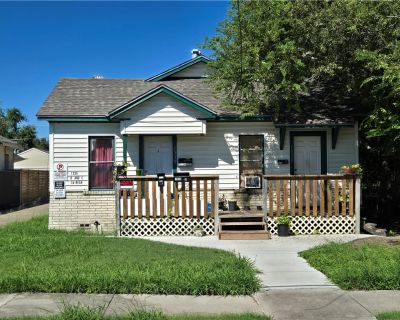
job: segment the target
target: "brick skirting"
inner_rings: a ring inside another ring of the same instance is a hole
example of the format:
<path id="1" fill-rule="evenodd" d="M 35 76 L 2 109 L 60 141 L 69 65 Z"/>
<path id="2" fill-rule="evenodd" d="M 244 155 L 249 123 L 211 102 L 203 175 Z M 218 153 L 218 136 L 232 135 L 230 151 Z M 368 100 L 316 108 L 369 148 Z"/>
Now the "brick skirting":
<path id="1" fill-rule="evenodd" d="M 92 228 L 95 221 L 100 222 L 100 227 L 103 232 L 115 232 L 117 224 L 116 215 L 116 203 L 114 191 L 104 191 L 74 192 L 68 191 L 65 199 L 55 199 L 53 194 L 50 195 L 49 222 L 49 228 L 52 229 L 75 230 L 84 226 Z"/>

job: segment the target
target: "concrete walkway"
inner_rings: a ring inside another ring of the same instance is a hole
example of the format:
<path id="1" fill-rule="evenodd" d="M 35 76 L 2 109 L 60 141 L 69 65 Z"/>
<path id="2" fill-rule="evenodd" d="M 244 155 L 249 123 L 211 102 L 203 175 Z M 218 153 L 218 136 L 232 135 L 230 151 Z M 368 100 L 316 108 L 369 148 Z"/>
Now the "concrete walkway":
<path id="1" fill-rule="evenodd" d="M 160 310 L 168 314 L 180 314 L 195 313 L 200 314 L 237 313 L 251 313 L 271 315 L 277 320 L 295 319 L 302 320 L 318 319 L 331 320 L 347 319 L 370 320 L 375 319 L 374 315 L 380 312 L 400 310 L 400 291 L 354 291 L 346 292 L 336 289 L 291 289 L 279 290 L 275 289 L 252 296 L 225 297 L 219 296 L 180 296 L 140 295 L 84 294 L 18 294 L 0 295 L 0 317 L 36 315 L 46 315 L 58 313 L 66 305 L 76 305 L 94 307 L 104 307 L 107 315 L 124 314 L 133 309 Z"/>
<path id="2" fill-rule="evenodd" d="M 35 206 L 16 211 L 10 212 L 8 213 L 0 214 L 0 226 L 10 223 L 18 221 L 25 221 L 37 216 L 48 214 L 49 210 L 49 205 L 47 204 L 43 204 L 41 205 Z"/>
<path id="3" fill-rule="evenodd" d="M 311 236 L 293 236 L 285 238 L 274 237 L 270 240 L 217 240 L 215 236 L 199 237 L 146 237 L 147 239 L 169 243 L 194 246 L 215 248 L 233 251 L 254 261 L 255 265 L 260 272 L 259 276 L 262 282 L 264 289 L 281 288 L 338 288 L 329 281 L 325 275 L 311 267 L 308 264 L 304 259 L 298 256 L 299 252 L 331 241 L 342 242 L 346 242 L 364 237 L 370 237 L 367 235 L 313 235 Z"/>

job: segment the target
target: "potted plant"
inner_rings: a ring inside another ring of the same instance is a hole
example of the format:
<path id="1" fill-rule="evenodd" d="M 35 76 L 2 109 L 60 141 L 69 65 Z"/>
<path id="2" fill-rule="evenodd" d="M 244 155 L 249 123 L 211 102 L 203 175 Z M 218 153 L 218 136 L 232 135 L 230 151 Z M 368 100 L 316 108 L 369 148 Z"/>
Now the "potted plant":
<path id="1" fill-rule="evenodd" d="M 289 231 L 292 218 L 291 216 L 286 213 L 285 213 L 282 215 L 278 216 L 276 220 L 277 224 L 278 232 L 278 236 L 282 237 L 286 237 L 289 236 Z"/>
<path id="2" fill-rule="evenodd" d="M 342 166 L 340 171 L 342 174 L 349 175 L 361 174 L 362 170 L 360 164 L 353 164 L 351 165 L 346 165 Z"/>
<path id="3" fill-rule="evenodd" d="M 224 194 L 221 194 L 223 195 L 219 197 L 218 202 L 218 206 L 219 210 L 221 210 L 226 211 L 227 209 L 227 201 Z"/>
<path id="4" fill-rule="evenodd" d="M 197 237 L 201 237 L 205 236 L 205 232 L 201 226 L 196 226 L 193 230 L 194 237 L 195 236 Z"/>

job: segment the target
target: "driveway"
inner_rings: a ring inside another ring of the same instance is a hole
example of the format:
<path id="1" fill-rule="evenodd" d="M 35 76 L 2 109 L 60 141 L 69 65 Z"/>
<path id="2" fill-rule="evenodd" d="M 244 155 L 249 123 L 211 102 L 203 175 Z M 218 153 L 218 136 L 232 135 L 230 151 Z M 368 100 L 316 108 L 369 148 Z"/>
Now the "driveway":
<path id="1" fill-rule="evenodd" d="M 298 252 L 332 241 L 341 242 L 346 242 L 369 236 L 370 235 L 312 235 L 308 236 L 293 236 L 285 238 L 274 237 L 270 240 L 218 240 L 215 236 L 199 237 L 147 237 L 147 239 L 169 243 L 184 245 L 215 248 L 233 251 L 254 261 L 257 269 L 261 272 L 259 276 L 262 281 L 263 289 L 282 288 L 337 288 L 327 278 L 325 275 L 311 267 L 308 264 L 304 259 L 298 256 Z"/>
<path id="2" fill-rule="evenodd" d="M 43 204 L 41 205 L 35 206 L 28 208 L 3 214 L 0 214 L 0 226 L 10 223 L 18 221 L 24 221 L 32 219 L 34 217 L 48 214 L 49 210 L 49 205 L 47 204 Z"/>

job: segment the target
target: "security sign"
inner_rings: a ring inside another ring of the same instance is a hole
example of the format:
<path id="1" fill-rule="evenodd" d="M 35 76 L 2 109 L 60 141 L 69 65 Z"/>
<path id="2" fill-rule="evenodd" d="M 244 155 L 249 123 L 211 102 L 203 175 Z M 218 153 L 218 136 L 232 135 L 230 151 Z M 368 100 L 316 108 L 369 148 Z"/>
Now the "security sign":
<path id="1" fill-rule="evenodd" d="M 67 163 L 58 162 L 54 164 L 54 181 L 66 181 L 68 176 L 68 167 Z"/>
<path id="2" fill-rule="evenodd" d="M 58 199 L 62 199 L 66 197 L 65 186 L 65 181 L 54 181 L 54 198 Z"/>

